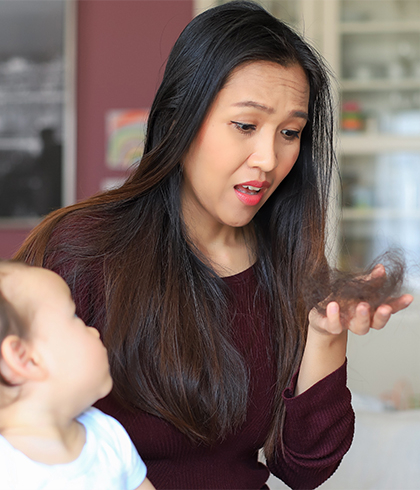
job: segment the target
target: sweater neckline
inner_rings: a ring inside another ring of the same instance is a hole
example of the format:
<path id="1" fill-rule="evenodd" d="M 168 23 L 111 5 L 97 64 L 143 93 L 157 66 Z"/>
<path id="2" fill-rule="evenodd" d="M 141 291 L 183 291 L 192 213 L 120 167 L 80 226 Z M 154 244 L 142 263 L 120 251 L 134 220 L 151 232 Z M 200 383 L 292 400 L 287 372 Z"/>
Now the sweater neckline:
<path id="1" fill-rule="evenodd" d="M 244 282 L 253 276 L 255 264 L 253 264 L 248 268 L 236 274 L 230 276 L 226 276 L 221 278 L 222 279 L 227 283 L 229 284 L 236 283 L 240 283 Z"/>

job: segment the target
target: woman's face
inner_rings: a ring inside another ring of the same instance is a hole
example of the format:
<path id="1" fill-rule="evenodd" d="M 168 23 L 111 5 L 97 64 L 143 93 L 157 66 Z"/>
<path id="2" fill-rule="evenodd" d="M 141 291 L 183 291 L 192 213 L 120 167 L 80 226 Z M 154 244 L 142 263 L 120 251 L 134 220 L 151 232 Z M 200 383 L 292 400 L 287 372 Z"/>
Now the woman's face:
<path id="1" fill-rule="evenodd" d="M 301 134 L 307 120 L 309 93 L 309 87 L 305 73 L 299 65 L 284 67 L 276 63 L 260 61 L 240 66 L 234 70 L 229 80 L 217 96 L 201 128 L 183 160 L 182 208 L 186 224 L 194 227 L 241 227 L 248 224 L 292 168 L 299 154 Z"/>

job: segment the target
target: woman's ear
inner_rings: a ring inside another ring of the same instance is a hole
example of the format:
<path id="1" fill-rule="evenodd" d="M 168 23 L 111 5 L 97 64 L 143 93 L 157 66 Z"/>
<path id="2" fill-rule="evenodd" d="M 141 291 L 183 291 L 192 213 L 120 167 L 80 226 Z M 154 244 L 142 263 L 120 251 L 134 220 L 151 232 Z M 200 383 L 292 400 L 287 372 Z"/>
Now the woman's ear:
<path id="1" fill-rule="evenodd" d="M 36 381 L 44 379 L 46 374 L 41 364 L 34 348 L 29 341 L 23 339 L 15 335 L 10 335 L 5 338 L 1 344 L 0 371 L 5 379 L 11 383 L 19 385 L 31 380 Z"/>

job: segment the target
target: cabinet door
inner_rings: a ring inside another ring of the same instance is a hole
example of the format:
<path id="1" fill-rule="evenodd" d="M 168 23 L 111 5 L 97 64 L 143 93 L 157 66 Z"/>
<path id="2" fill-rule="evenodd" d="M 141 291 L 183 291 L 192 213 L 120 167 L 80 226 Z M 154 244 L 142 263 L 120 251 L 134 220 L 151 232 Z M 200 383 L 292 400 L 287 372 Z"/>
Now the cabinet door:
<path id="1" fill-rule="evenodd" d="M 22 0 L 18 1 L 0 0 L 0 224 L 8 226 L 12 224 L 27 226 L 52 210 L 74 201 L 74 176 L 73 105 L 74 43 L 75 3 L 69 0 Z"/>
<path id="2" fill-rule="evenodd" d="M 341 78 L 341 144 L 340 159 L 343 182 L 342 204 L 343 208 L 341 265 L 345 266 L 364 266 L 389 247 L 402 247 L 405 251 L 409 265 L 413 265 L 419 260 L 420 246 L 420 6 L 419 0 L 381 1 L 381 8 L 377 8 L 376 2 L 368 1 L 343 0 L 339 4 L 337 43 L 340 49 L 340 57 L 336 68 Z M 411 280 L 419 286 L 420 274 L 412 269 Z"/>
<path id="3" fill-rule="evenodd" d="M 393 317 L 383 332 L 370 334 L 361 338 L 349 336 L 349 385 L 355 391 L 377 396 L 397 390 L 403 385 L 410 388 L 399 394 L 406 408 L 416 406 L 416 397 L 409 394 L 420 393 L 420 363 L 418 353 L 418 332 L 420 277 L 420 6 L 419 0 L 362 0 L 324 0 L 333 13 L 324 22 L 325 46 L 335 46 L 326 51 L 334 72 L 338 75 L 338 94 L 341 110 L 339 115 L 341 126 L 337 145 L 342 182 L 341 207 L 337 211 L 339 222 L 337 244 L 339 264 L 342 268 L 362 269 L 386 250 L 396 246 L 403 251 L 407 264 L 406 288 L 415 298 L 414 303 L 405 311 Z"/>

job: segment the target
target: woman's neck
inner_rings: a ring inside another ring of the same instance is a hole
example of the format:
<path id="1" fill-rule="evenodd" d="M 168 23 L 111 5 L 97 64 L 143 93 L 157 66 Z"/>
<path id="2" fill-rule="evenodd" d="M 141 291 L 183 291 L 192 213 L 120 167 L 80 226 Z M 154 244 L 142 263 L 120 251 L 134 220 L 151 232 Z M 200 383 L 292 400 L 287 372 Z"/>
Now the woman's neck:
<path id="1" fill-rule="evenodd" d="M 226 227 L 222 226 L 218 227 L 213 227 L 212 230 L 200 228 L 197 234 L 197 228 L 188 228 L 190 239 L 193 244 L 209 263 L 216 273 L 221 277 L 225 277 L 239 273 L 249 268 L 256 261 L 255 243 L 256 241 L 252 225 L 248 225 L 247 227 L 239 228 Z"/>

